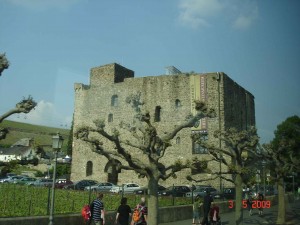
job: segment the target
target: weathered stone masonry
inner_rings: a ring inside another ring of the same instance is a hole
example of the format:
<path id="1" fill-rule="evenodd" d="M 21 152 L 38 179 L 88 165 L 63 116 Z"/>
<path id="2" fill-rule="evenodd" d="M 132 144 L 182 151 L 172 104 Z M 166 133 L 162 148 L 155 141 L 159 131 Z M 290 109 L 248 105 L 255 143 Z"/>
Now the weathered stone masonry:
<path id="1" fill-rule="evenodd" d="M 131 122 L 133 113 L 132 108 L 125 101 L 127 96 L 140 92 L 146 109 L 150 112 L 152 120 L 154 121 L 156 112 L 159 116 L 160 121 L 155 123 L 159 132 L 168 131 L 184 121 L 187 115 L 192 113 L 193 98 L 206 100 L 208 107 L 216 109 L 217 117 L 211 119 L 203 120 L 197 128 L 187 129 L 182 130 L 172 142 L 172 145 L 163 159 L 164 163 L 172 162 L 178 158 L 192 159 L 195 155 L 206 160 L 210 156 L 200 149 L 193 150 L 194 146 L 190 137 L 191 132 L 207 132 L 209 141 L 222 145 L 213 135 L 214 130 L 236 127 L 238 129 L 246 129 L 255 124 L 254 96 L 237 84 L 224 73 L 184 74 L 168 75 L 134 78 L 134 72 L 114 63 L 90 69 L 90 85 L 75 84 L 74 132 L 81 126 L 93 126 L 94 119 L 105 119 L 107 131 L 114 127 L 118 128 L 121 121 Z M 100 181 L 111 181 L 120 184 L 128 182 L 135 182 L 141 184 L 146 184 L 143 180 L 139 179 L 134 172 L 118 171 L 102 156 L 92 152 L 87 144 L 74 138 L 72 169 L 71 179 L 76 181 L 82 179 L 94 179 Z M 179 173 L 177 179 L 170 179 L 160 184 L 167 186 L 174 184 L 189 184 L 185 176 L 191 172 L 187 170 Z M 220 171 L 218 162 L 209 164 L 209 168 L 213 171 Z M 219 180 L 207 182 L 214 186 L 219 187 Z M 128 133 L 124 132 L 121 137 L 130 138 Z M 201 174 L 202 177 L 206 177 L 210 174 Z M 111 146 L 104 140 L 105 145 Z"/>

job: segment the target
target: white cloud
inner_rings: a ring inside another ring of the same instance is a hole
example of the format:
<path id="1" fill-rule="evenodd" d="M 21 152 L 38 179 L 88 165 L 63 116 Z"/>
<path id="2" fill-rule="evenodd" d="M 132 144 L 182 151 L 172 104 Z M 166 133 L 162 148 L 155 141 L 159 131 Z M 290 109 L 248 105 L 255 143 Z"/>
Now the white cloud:
<path id="1" fill-rule="evenodd" d="M 255 6 L 254 6 L 250 8 L 251 10 L 250 12 L 244 11 L 240 12 L 243 13 L 239 15 L 233 23 L 233 27 L 239 29 L 245 29 L 251 26 L 253 23 L 258 17 L 258 8 Z"/>
<path id="2" fill-rule="evenodd" d="M 181 0 L 178 7 L 179 9 L 179 21 L 182 25 L 196 29 L 206 27 L 218 25 L 216 23 L 224 22 L 236 29 L 245 29 L 251 26 L 258 17 L 258 9 L 257 5 L 255 1 L 243 0 L 245 1 L 235 0 L 222 1 L 220 0 Z"/>
<path id="3" fill-rule="evenodd" d="M 210 1 L 204 0 L 181 0 L 179 6 L 180 9 L 179 20 L 183 25 L 189 26 L 193 28 L 196 28 L 205 26 L 209 26 L 208 18 L 213 16 L 220 12 L 222 10 L 223 6 L 218 0 L 208 0 Z"/>
<path id="4" fill-rule="evenodd" d="M 84 0 L 5 0 L 8 2 L 14 5 L 23 7 L 31 10 L 38 11 L 42 11 L 47 9 L 52 8 L 63 10 L 65 10 L 67 9 L 78 2 Z"/>
<path id="5" fill-rule="evenodd" d="M 27 114 L 15 114 L 10 117 L 6 118 L 9 120 L 20 122 L 46 126 L 57 127 L 69 128 L 71 124 L 72 120 L 72 115 L 68 116 L 65 116 L 58 112 L 53 103 L 44 101 L 45 100 L 41 100 L 37 105 L 34 110 Z"/>

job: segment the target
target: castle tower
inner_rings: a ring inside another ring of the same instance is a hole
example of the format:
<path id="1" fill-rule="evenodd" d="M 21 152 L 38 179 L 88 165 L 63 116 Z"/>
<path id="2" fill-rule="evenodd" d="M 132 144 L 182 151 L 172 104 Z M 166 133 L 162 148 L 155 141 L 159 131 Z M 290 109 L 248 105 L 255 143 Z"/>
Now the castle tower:
<path id="1" fill-rule="evenodd" d="M 217 114 L 216 118 L 202 119 L 197 126 L 180 131 L 173 141 L 168 151 L 162 162 L 166 164 L 180 158 L 191 159 L 196 156 L 202 159 L 209 159 L 210 157 L 206 149 L 202 148 L 192 141 L 190 137 L 192 132 L 201 132 L 206 134 L 209 141 L 222 147 L 222 143 L 213 136 L 214 130 L 224 130 L 230 127 L 234 127 L 240 130 L 249 128 L 255 124 L 254 96 L 222 72 L 217 72 L 201 74 L 189 74 L 185 73 L 165 75 L 134 78 L 134 72 L 120 65 L 114 63 L 90 69 L 90 85 L 75 84 L 74 131 L 83 126 L 93 126 L 93 121 L 97 119 L 104 119 L 107 131 L 118 128 L 121 121 L 131 122 L 133 114 L 132 109 L 126 102 L 126 97 L 132 94 L 140 93 L 145 109 L 149 111 L 153 122 L 159 132 L 169 131 L 185 120 L 187 116 L 194 113 L 194 100 L 198 99 L 206 102 L 208 107 L 214 108 Z M 144 184 L 143 180 L 139 179 L 133 171 L 120 171 L 117 166 L 120 161 L 109 162 L 106 158 L 92 151 L 87 144 L 75 139 L 73 145 L 72 168 L 71 179 L 75 181 L 82 179 L 93 179 L 103 182 L 107 181 L 119 184 L 133 182 Z M 183 171 L 177 174 L 177 179 L 170 179 L 160 184 L 167 186 L 174 184 L 190 184 L 185 177 L 192 171 Z M 215 172 L 226 168 L 217 162 L 211 162 L 208 167 Z M 222 181 L 217 180 L 206 183 L 219 188 Z M 108 149 L 112 146 L 102 140 Z M 210 174 L 201 174 L 205 179 Z M 125 132 L 123 138 L 130 138 Z"/>

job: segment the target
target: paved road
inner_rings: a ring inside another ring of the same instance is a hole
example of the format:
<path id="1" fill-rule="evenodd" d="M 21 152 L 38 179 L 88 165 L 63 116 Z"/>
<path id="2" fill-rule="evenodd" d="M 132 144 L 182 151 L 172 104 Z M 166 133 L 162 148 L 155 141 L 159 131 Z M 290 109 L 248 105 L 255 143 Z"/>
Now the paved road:
<path id="1" fill-rule="evenodd" d="M 247 209 L 243 210 L 243 225 L 274 225 L 276 224 L 277 214 L 277 205 L 276 205 L 274 206 L 273 206 L 269 209 L 264 209 L 264 214 L 261 216 L 258 215 L 258 211 L 257 209 L 253 211 L 253 215 L 249 216 Z M 287 214 L 286 225 L 300 225 L 300 200 L 296 200 L 298 201 L 287 203 Z M 234 212 L 224 213 L 220 212 L 221 219 L 222 221 L 222 225 L 234 225 L 235 223 L 234 216 Z M 167 223 L 161 223 L 158 225 L 192 225 L 192 220 L 182 220 L 180 221 L 173 222 Z"/>

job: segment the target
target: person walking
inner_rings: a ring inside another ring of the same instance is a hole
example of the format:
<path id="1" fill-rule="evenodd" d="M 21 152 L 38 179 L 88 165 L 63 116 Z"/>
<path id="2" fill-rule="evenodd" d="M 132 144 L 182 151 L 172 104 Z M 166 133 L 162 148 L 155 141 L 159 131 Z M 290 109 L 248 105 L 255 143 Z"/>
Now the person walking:
<path id="1" fill-rule="evenodd" d="M 252 193 L 250 192 L 246 195 L 247 207 L 249 212 L 249 216 L 253 215 L 252 214 Z"/>
<path id="2" fill-rule="evenodd" d="M 100 193 L 96 196 L 98 197 L 93 201 L 91 205 L 92 219 L 91 224 L 94 225 L 105 225 L 104 207 L 104 204 L 102 200 L 103 199 L 103 195 L 104 194 Z"/>
<path id="3" fill-rule="evenodd" d="M 129 218 L 131 215 L 131 209 L 129 205 L 127 205 L 127 199 L 128 198 L 124 197 L 121 199 L 121 203 L 117 210 L 116 219 L 115 223 L 121 225 L 129 225 Z"/>
<path id="4" fill-rule="evenodd" d="M 200 198 L 201 197 L 197 196 L 196 197 L 193 204 L 193 215 L 192 224 L 196 224 L 196 220 L 198 220 L 199 224 L 201 224 L 199 212 L 200 208 Z"/>
<path id="5" fill-rule="evenodd" d="M 213 203 L 213 198 L 211 196 L 209 191 L 207 191 L 205 197 L 204 195 L 203 210 L 204 216 L 202 221 L 202 225 L 209 225 L 208 219 L 208 215 L 210 211 L 211 205 L 212 201 Z"/>
<path id="6" fill-rule="evenodd" d="M 148 217 L 147 219 L 148 210 L 146 205 L 145 198 L 142 198 L 140 203 L 136 206 L 133 212 L 132 218 L 131 225 L 147 225 L 147 223 Z"/>
<path id="7" fill-rule="evenodd" d="M 258 206 L 259 214 L 259 215 L 263 215 L 263 206 L 262 208 L 263 204 L 262 202 L 264 201 L 264 196 L 262 192 L 259 192 L 258 197 L 258 199 L 257 199 L 259 203 L 256 204 L 260 206 L 259 208 Z"/>

